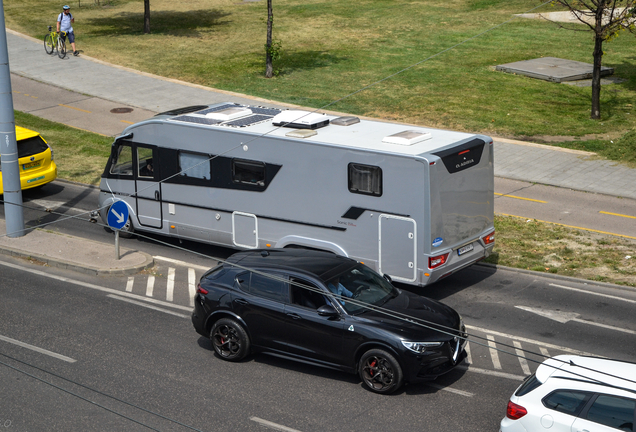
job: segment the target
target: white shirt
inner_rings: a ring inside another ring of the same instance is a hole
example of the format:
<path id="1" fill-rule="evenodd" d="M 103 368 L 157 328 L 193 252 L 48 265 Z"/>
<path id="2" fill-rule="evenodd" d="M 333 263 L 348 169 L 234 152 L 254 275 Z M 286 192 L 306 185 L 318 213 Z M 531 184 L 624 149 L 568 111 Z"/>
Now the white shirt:
<path id="1" fill-rule="evenodd" d="M 63 11 L 58 17 L 58 22 L 60 22 L 60 31 L 68 32 L 72 32 L 73 30 L 71 23 L 71 21 L 73 18 L 72 13 L 65 14 Z"/>

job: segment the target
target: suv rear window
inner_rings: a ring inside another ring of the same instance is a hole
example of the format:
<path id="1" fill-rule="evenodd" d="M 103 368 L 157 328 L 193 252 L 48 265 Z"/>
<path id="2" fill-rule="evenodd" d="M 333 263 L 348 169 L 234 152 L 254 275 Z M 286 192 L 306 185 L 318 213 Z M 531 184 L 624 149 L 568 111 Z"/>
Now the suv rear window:
<path id="1" fill-rule="evenodd" d="M 518 389 L 514 395 L 519 397 L 529 393 L 540 386 L 542 383 L 537 379 L 535 374 L 530 375 L 525 381 Z"/>
<path id="2" fill-rule="evenodd" d="M 18 141 L 17 140 L 18 152 L 18 157 L 21 158 L 35 155 L 43 152 L 47 150 L 48 146 L 40 136 L 38 136 Z"/>
<path id="3" fill-rule="evenodd" d="M 545 397 L 542 402 L 548 408 L 560 412 L 572 415 L 577 416 L 590 398 L 592 394 L 587 392 L 571 390 L 557 390 Z"/>

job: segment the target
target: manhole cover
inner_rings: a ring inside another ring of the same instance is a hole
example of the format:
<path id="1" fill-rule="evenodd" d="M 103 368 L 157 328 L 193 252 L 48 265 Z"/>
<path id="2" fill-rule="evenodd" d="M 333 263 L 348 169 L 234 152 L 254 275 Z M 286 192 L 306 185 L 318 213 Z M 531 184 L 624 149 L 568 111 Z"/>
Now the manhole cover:
<path id="1" fill-rule="evenodd" d="M 134 109 L 130 108 L 124 107 L 126 108 L 114 108 L 109 111 L 112 113 L 118 114 L 129 113 L 133 111 L 133 110 Z"/>

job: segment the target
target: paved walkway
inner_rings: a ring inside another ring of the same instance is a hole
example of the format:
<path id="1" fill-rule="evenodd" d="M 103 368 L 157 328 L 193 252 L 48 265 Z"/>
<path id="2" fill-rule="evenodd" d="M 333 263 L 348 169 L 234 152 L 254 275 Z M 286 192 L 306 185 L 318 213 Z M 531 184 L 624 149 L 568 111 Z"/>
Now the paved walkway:
<path id="1" fill-rule="evenodd" d="M 63 60 L 45 54 L 41 41 L 7 30 L 8 48 L 12 81 L 18 83 L 25 78 L 57 87 L 48 90 L 74 101 L 89 104 L 99 102 L 100 108 L 124 105 L 139 108 L 136 114 L 146 118 L 155 113 L 183 106 L 231 101 L 241 103 L 280 107 L 293 107 L 291 105 L 213 89 L 165 78 L 102 62 L 83 54 L 78 57 L 70 56 Z M 495 138 L 495 176 L 629 198 L 636 199 L 636 170 L 598 157 L 593 153 L 561 149 L 549 146 Z M 0 238 L 0 249 L 10 254 L 36 257 L 53 265 L 71 266 L 70 261 L 89 272 L 133 272 L 149 265 L 148 257 L 137 251 L 122 251 L 122 260 L 114 260 L 114 246 L 87 241 L 79 247 L 72 238 L 52 237 L 43 230 L 34 230 L 21 239 Z M 55 106 L 38 112 L 43 117 L 54 116 L 59 109 Z M 104 119 L 104 126 L 122 129 L 127 125 Z M 39 253 L 43 245 L 56 245 L 47 256 Z M 74 258 L 65 251 L 88 250 Z M 96 131 L 94 122 L 83 128 Z M 0 233 L 5 233 L 4 222 L 0 228 Z"/>

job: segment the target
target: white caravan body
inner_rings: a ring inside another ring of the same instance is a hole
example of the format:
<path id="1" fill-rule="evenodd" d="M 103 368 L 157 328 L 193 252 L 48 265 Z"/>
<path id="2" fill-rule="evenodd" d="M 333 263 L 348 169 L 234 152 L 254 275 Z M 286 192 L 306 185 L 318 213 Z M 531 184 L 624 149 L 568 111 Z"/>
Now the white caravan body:
<path id="1" fill-rule="evenodd" d="M 116 201 L 125 201 L 129 209 L 130 221 L 127 230 L 154 233 L 240 249 L 298 247 L 326 250 L 358 260 L 397 281 L 424 286 L 487 257 L 494 246 L 494 176 L 492 139 L 487 136 L 384 122 L 289 110 L 224 103 L 214 105 L 189 107 L 162 114 L 128 127 L 115 141 L 100 184 L 100 215 L 105 222 L 111 205 Z"/>

